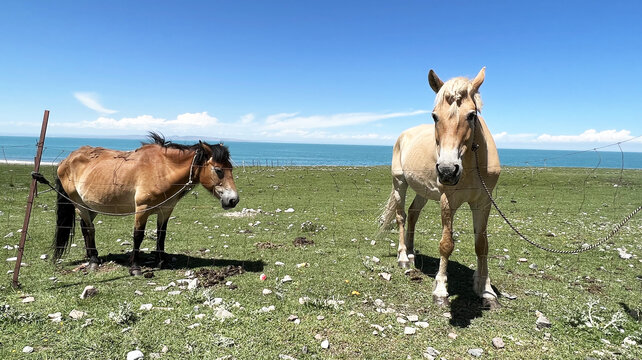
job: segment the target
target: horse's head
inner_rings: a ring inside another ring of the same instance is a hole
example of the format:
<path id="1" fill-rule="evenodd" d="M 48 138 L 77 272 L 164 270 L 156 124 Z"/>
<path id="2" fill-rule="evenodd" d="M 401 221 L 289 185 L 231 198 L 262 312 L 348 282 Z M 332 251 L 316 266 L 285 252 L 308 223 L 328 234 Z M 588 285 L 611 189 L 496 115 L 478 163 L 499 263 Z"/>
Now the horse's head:
<path id="1" fill-rule="evenodd" d="M 230 154 L 228 148 L 221 144 L 211 145 L 200 141 L 201 151 L 204 157 L 201 170 L 199 174 L 199 182 L 217 198 L 221 201 L 221 206 L 227 210 L 235 207 L 239 201 L 239 196 L 237 192 L 232 171 L 233 169 L 230 159 Z"/>
<path id="2" fill-rule="evenodd" d="M 481 98 L 478 91 L 485 78 L 485 68 L 483 68 L 473 80 L 461 77 L 454 78 L 444 83 L 431 69 L 428 76 L 430 86 L 436 93 L 435 105 L 432 115 L 435 125 L 435 135 L 437 155 L 436 169 L 439 181 L 442 185 L 457 185 L 462 173 L 462 157 L 469 148 L 477 117 L 477 112 L 482 108 Z"/>

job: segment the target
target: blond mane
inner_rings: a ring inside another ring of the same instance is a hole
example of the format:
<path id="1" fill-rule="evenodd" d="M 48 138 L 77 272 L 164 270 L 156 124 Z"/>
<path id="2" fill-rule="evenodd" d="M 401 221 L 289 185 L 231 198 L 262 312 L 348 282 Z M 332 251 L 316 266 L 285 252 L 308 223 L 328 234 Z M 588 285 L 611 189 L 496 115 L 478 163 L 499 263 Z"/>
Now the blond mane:
<path id="1" fill-rule="evenodd" d="M 450 105 L 450 114 L 453 115 L 458 111 L 458 105 L 459 100 L 462 100 L 467 97 L 472 90 L 472 84 L 471 80 L 465 77 L 456 77 L 446 81 L 436 95 L 434 105 L 436 107 L 444 102 Z M 481 112 L 483 105 L 480 93 L 476 91 L 473 96 L 478 111 Z"/>

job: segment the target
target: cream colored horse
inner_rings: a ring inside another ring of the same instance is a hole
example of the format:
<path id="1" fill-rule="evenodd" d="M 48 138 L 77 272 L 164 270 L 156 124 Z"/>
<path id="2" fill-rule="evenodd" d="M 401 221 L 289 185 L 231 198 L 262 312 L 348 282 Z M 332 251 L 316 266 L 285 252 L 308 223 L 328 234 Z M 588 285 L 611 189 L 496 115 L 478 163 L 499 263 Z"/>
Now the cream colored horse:
<path id="1" fill-rule="evenodd" d="M 454 248 L 453 235 L 453 219 L 456 211 L 465 201 L 469 204 L 473 217 L 477 268 L 474 273 L 474 292 L 483 299 L 484 306 L 494 308 L 499 306 L 496 295 L 491 286 L 487 263 L 488 245 L 486 229 L 491 204 L 477 176 L 475 157 L 472 149 L 473 141 L 478 145 L 479 169 L 484 180 L 491 191 L 497 182 L 500 172 L 500 165 L 495 143 L 483 119 L 478 114 L 482 106 L 479 90 L 485 76 L 484 67 L 473 80 L 461 77 L 454 78 L 444 83 L 431 69 L 428 76 L 430 86 L 436 93 L 435 105 L 432 115 L 435 124 L 426 124 L 411 128 L 402 133 L 394 146 L 392 162 L 393 189 L 382 217 L 382 230 L 387 228 L 396 220 L 399 230 L 398 264 L 403 267 L 414 266 L 414 229 L 420 213 L 428 199 L 439 201 L 441 206 L 442 236 L 439 246 L 440 254 L 439 270 L 435 278 L 433 298 L 437 304 L 445 305 L 449 304 L 447 286 L 447 263 Z M 408 210 L 408 217 L 404 211 L 406 194 L 409 185 L 417 194 Z"/>

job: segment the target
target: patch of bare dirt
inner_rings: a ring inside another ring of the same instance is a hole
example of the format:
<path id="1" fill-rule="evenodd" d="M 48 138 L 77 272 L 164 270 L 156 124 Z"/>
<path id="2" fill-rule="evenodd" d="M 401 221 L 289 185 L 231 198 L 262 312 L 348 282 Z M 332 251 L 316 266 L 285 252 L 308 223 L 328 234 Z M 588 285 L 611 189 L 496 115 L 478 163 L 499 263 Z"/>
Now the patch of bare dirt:
<path id="1" fill-rule="evenodd" d="M 255 246 L 259 249 L 277 249 L 283 247 L 283 245 L 281 244 L 276 244 L 269 242 L 258 242 L 253 245 Z"/>
<path id="2" fill-rule="evenodd" d="M 314 245 L 314 241 L 305 237 L 298 237 L 293 240 L 294 247 L 295 246 L 301 246 Z"/>
<path id="3" fill-rule="evenodd" d="M 416 269 L 412 269 L 405 274 L 410 277 L 410 281 L 416 282 L 418 283 L 423 281 L 422 272 Z"/>
<path id="4" fill-rule="evenodd" d="M 199 279 L 199 283 L 204 287 L 210 287 L 226 283 L 226 278 L 244 273 L 245 271 L 242 266 L 231 265 L 218 269 L 212 269 L 202 268 L 198 270 L 195 274 Z"/>

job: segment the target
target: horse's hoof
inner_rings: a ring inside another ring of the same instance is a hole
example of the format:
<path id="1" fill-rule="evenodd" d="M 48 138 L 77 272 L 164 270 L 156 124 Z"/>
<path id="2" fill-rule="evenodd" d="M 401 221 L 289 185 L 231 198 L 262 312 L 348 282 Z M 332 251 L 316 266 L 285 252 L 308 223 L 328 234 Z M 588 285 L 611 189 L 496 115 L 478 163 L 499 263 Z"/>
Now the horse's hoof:
<path id="1" fill-rule="evenodd" d="M 450 302 L 448 297 L 437 296 L 433 295 L 433 302 L 434 304 L 439 306 L 442 307 L 450 306 Z"/>
<path id="2" fill-rule="evenodd" d="M 398 261 L 398 266 L 403 269 L 407 269 L 411 268 L 411 262 L 409 261 Z"/>
<path id="3" fill-rule="evenodd" d="M 497 298 L 483 298 L 482 301 L 482 305 L 484 309 L 493 310 L 497 310 L 501 308 L 501 304 L 499 302 Z"/>
<path id="4" fill-rule="evenodd" d="M 88 267 L 88 270 L 91 271 L 97 271 L 99 268 L 99 264 L 97 263 L 90 263 Z"/>
<path id="5" fill-rule="evenodd" d="M 134 268 L 130 268 L 129 272 L 131 276 L 139 276 L 143 275 L 143 274 L 140 267 L 132 267 Z"/>

